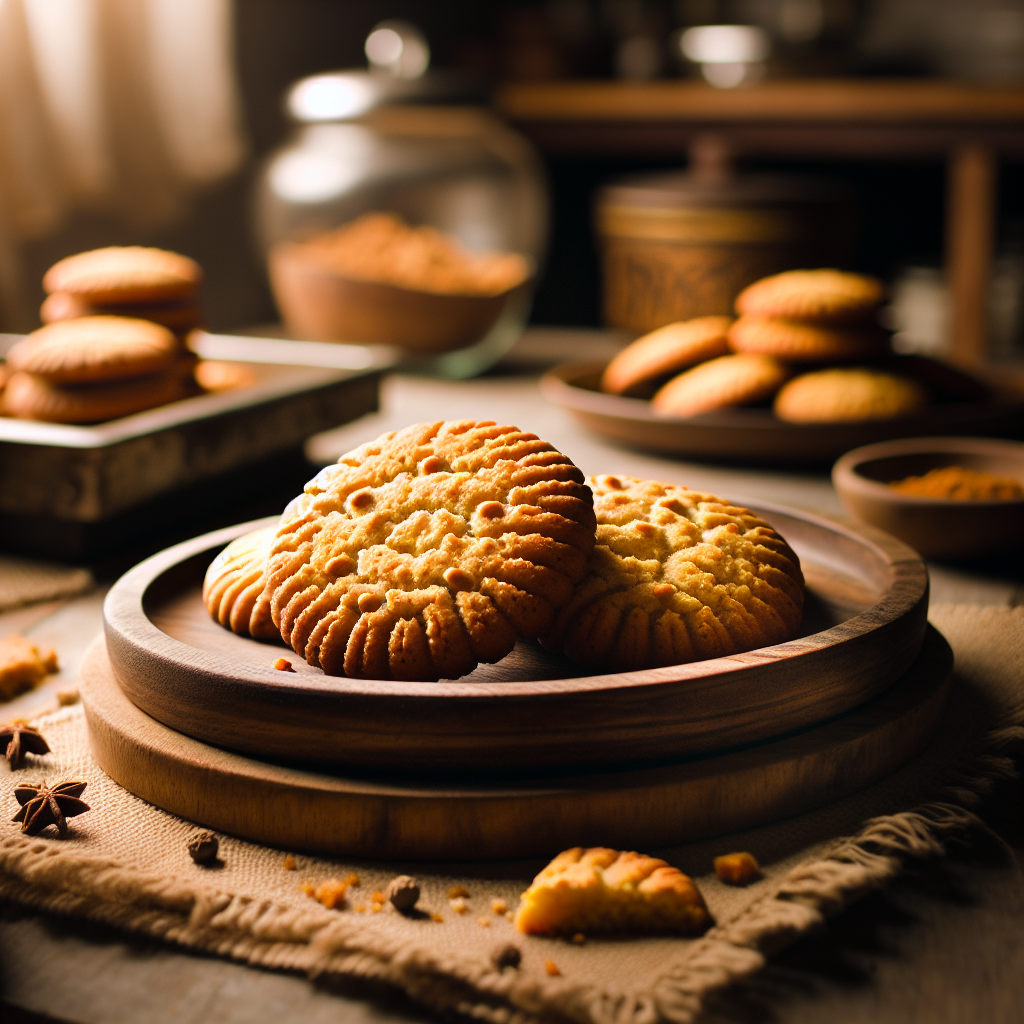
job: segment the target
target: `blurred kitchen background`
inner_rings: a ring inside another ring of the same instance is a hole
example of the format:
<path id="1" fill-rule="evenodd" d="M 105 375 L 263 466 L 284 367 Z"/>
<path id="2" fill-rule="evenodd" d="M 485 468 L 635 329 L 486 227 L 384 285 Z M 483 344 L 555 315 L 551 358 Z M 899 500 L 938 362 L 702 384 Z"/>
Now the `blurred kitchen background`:
<path id="1" fill-rule="evenodd" d="M 494 107 L 537 147 L 550 193 L 550 237 L 531 314 L 532 323 L 589 326 L 603 323 L 600 255 L 594 227 L 595 193 L 621 176 L 683 167 L 708 134 L 669 119 L 657 133 L 635 133 L 636 83 L 704 80 L 712 90 L 756 90 L 784 81 L 813 93 L 823 80 L 964 84 L 978 101 L 956 122 L 957 97 L 932 141 L 901 147 L 856 131 L 839 144 L 754 144 L 720 133 L 711 137 L 743 171 L 813 174 L 844 180 L 856 198 L 860 222 L 848 267 L 884 277 L 893 291 L 887 315 L 898 350 L 949 354 L 954 323 L 947 277 L 952 240 L 964 236 L 986 262 L 985 325 L 988 359 L 1018 361 L 1024 358 L 1024 137 L 984 121 L 985 96 L 1019 104 L 1024 80 L 1024 0 L 515 0 L 91 0 L 0 0 L 0 331 L 25 331 L 37 327 L 43 271 L 66 254 L 111 244 L 146 244 L 189 254 L 205 268 L 204 305 L 211 330 L 235 331 L 277 319 L 254 221 L 254 195 L 264 163 L 292 131 L 282 99 L 293 82 L 321 72 L 366 67 L 365 39 L 379 23 L 397 19 L 420 30 L 434 72 L 451 83 L 450 96 Z M 610 87 L 581 102 L 544 87 L 603 80 Z M 544 108 L 573 102 L 608 106 L 581 114 L 543 115 Z M 729 36 L 692 30 L 723 25 L 743 27 Z M 951 234 L 950 217 L 968 218 L 960 235 Z"/>

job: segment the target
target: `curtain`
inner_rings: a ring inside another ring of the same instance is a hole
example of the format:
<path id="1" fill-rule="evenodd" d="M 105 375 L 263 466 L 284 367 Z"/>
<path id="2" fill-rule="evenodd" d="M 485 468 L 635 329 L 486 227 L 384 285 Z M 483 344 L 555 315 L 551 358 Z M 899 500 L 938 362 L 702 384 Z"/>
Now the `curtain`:
<path id="1" fill-rule="evenodd" d="M 239 101 L 234 77 L 231 0 L 0 0 L 0 322 L 24 321 L 17 253 L 18 241 L 53 232 L 73 210 L 97 210 L 143 229 L 170 223 L 183 213 L 190 193 L 234 171 L 246 156 Z"/>

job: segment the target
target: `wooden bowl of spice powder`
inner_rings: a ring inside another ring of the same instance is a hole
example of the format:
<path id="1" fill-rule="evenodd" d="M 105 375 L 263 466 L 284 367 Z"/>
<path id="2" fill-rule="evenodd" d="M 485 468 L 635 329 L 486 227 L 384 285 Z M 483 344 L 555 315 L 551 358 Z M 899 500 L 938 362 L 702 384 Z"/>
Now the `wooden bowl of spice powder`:
<path id="1" fill-rule="evenodd" d="M 919 438 L 890 441 L 855 449 L 839 459 L 833 467 L 832 480 L 844 507 L 855 517 L 891 533 L 931 560 L 965 561 L 1019 552 L 1024 545 L 1024 443 L 982 438 Z"/>

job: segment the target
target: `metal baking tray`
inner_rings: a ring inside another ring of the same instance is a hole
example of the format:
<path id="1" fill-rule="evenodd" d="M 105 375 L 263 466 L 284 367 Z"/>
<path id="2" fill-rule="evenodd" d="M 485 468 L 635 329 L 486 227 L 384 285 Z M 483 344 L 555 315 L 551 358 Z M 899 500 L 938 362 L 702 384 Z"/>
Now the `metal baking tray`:
<path id="1" fill-rule="evenodd" d="M 190 344 L 201 357 L 241 362 L 251 368 L 258 380 L 254 386 L 193 397 L 98 425 L 73 426 L 0 417 L 0 520 L 3 524 L 3 547 L 18 550 L 18 534 L 34 532 L 36 523 L 93 524 L 122 517 L 138 508 L 237 471 L 298 450 L 311 435 L 351 421 L 378 408 L 380 374 L 397 362 L 394 352 L 380 347 L 294 341 L 226 335 L 196 334 Z M 22 336 L 0 333 L 0 358 Z"/>

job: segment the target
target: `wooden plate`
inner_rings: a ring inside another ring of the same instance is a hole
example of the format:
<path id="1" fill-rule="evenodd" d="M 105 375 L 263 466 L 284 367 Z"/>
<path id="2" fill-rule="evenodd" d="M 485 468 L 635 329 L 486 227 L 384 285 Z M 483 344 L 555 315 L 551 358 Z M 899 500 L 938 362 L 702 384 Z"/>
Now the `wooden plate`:
<path id="1" fill-rule="evenodd" d="M 202 536 L 153 556 L 125 575 L 110 591 L 104 609 L 107 645 L 114 673 L 129 698 L 152 717 L 178 731 L 221 747 L 271 757 L 394 772 L 493 773 L 645 763 L 720 750 L 786 733 L 844 712 L 881 692 L 904 673 L 918 654 L 926 626 L 927 572 L 919 557 L 905 545 L 871 528 L 856 531 L 794 510 L 765 506 L 754 509 L 779 529 L 802 558 L 809 586 L 802 637 L 787 643 L 735 656 L 647 671 L 581 676 L 579 667 L 532 644 L 521 644 L 499 664 L 482 666 L 459 681 L 412 683 L 328 677 L 288 651 L 296 672 L 274 671 L 272 664 L 285 650 L 226 632 L 209 617 L 201 600 L 201 582 L 208 562 L 228 541 L 264 522 L 246 524 Z"/>
<path id="2" fill-rule="evenodd" d="M 206 826 L 283 849 L 416 861 L 502 859 L 548 855 L 577 844 L 649 849 L 710 837 L 776 820 L 843 797 L 885 776 L 920 753 L 936 730 L 946 699 L 953 654 L 941 636 L 929 627 L 922 652 L 908 674 L 885 693 L 852 712 L 796 735 L 739 752 L 650 769 L 498 784 L 365 781 L 303 771 L 229 753 L 172 731 L 134 707 L 116 683 L 101 639 L 96 642 L 82 665 L 81 689 L 93 753 L 100 767 L 125 788 L 159 807 Z"/>
<path id="3" fill-rule="evenodd" d="M 597 433 L 638 448 L 698 459 L 713 459 L 760 465 L 829 465 L 849 449 L 889 439 L 922 436 L 976 436 L 1018 438 L 1022 436 L 1024 401 L 1006 398 L 982 402 L 957 402 L 932 406 L 915 415 L 869 422 L 803 425 L 778 420 L 767 408 L 737 408 L 716 411 L 688 418 L 656 417 L 648 401 L 605 394 L 597 389 L 604 363 L 568 363 L 547 373 L 539 383 L 545 398 L 571 413 L 580 423 Z"/>

